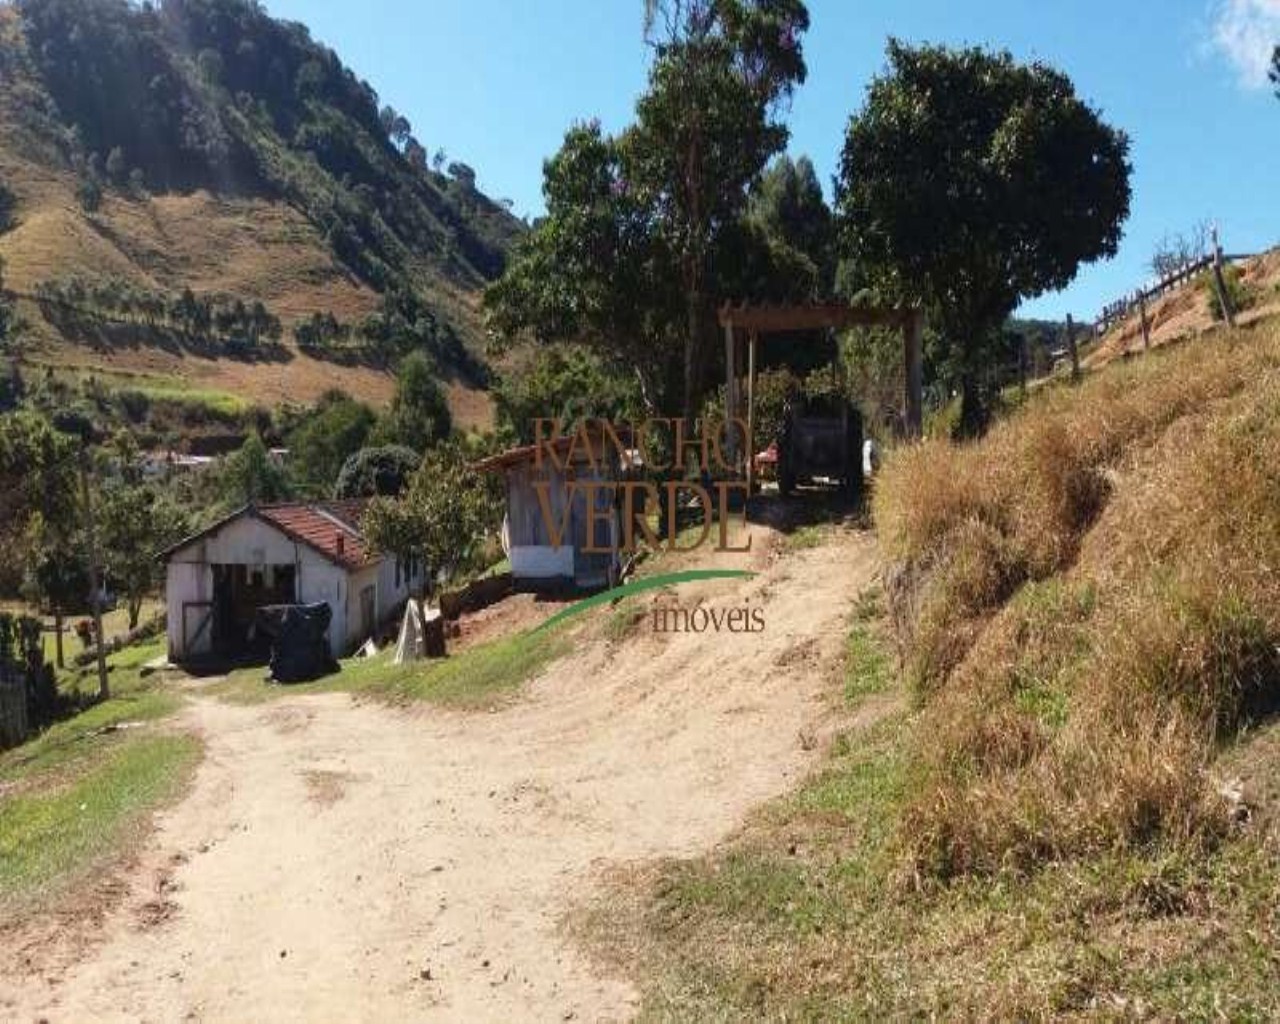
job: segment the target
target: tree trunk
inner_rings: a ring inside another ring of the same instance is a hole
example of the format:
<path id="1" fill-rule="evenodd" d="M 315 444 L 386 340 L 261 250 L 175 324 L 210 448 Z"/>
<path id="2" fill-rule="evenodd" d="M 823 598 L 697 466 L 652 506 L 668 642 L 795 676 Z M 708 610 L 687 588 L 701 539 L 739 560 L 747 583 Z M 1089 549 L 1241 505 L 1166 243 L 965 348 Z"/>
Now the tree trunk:
<path id="1" fill-rule="evenodd" d="M 688 334 L 685 340 L 684 359 L 684 392 L 683 415 L 689 437 L 693 437 L 694 423 L 697 416 L 697 401 L 700 390 L 701 371 L 700 358 L 700 341 L 702 329 L 702 299 L 699 291 L 695 285 L 687 295 Z"/>
<path id="2" fill-rule="evenodd" d="M 435 622 L 439 628 L 438 640 L 432 636 L 427 618 L 427 608 L 428 596 L 434 589 L 430 584 L 429 575 L 423 582 L 418 610 L 419 614 L 419 624 L 422 637 L 423 647 L 422 653 L 424 657 L 444 657 L 446 653 L 443 626 L 443 615 Z"/>
<path id="3" fill-rule="evenodd" d="M 128 598 L 128 608 L 129 632 L 133 632 L 137 628 L 141 610 L 142 598 L 138 596 Z"/>
<path id="4" fill-rule="evenodd" d="M 110 692 L 105 653 L 105 642 L 101 606 L 102 578 L 99 566 L 94 511 L 86 458 L 82 461 L 80 472 L 85 521 L 91 591 L 91 604 L 93 617 L 94 637 L 96 641 L 96 660 L 99 685 L 98 690 L 98 701 L 109 700 Z"/>
<path id="5" fill-rule="evenodd" d="M 984 432 L 987 424 L 987 412 L 977 379 L 972 372 L 964 372 L 961 382 L 961 407 L 958 428 L 959 438 L 976 438 Z"/>
<path id="6" fill-rule="evenodd" d="M 55 638 L 56 664 L 59 669 L 65 668 L 64 652 L 63 645 L 63 627 L 64 625 L 63 614 L 60 608 L 54 608 L 55 626 Z"/>

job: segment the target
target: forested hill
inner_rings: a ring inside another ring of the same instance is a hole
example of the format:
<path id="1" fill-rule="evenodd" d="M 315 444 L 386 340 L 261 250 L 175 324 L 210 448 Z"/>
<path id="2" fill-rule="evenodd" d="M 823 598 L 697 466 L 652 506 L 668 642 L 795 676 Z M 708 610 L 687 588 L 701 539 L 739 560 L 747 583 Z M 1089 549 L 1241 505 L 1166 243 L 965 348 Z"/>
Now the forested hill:
<path id="1" fill-rule="evenodd" d="M 367 371 L 343 379 L 367 382 L 409 348 L 427 348 L 444 373 L 473 386 L 483 381 L 476 293 L 502 271 L 508 247 L 523 226 L 504 206 L 477 191 L 474 170 L 419 142 L 410 125 L 300 24 L 273 20 L 252 0 L 174 0 L 138 5 L 119 0 L 20 0 L 0 6 L 0 251 L 9 288 L 40 300 L 33 336 L 65 364 L 77 360 L 66 348 L 78 346 L 118 369 L 150 352 L 149 368 L 173 368 L 183 358 L 261 358 L 289 377 L 288 362 L 308 370 L 302 392 L 314 390 L 327 375 L 311 364 L 339 364 Z"/>

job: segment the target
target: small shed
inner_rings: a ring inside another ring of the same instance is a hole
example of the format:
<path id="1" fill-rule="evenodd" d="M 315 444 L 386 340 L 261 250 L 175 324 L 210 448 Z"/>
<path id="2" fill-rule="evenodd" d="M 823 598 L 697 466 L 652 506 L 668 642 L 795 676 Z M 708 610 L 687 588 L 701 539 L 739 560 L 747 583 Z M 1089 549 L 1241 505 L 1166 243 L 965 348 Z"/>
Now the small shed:
<path id="1" fill-rule="evenodd" d="M 621 519 L 616 486 L 621 476 L 619 454 L 600 437 L 593 440 L 590 450 L 564 436 L 551 443 L 525 446 L 514 448 L 476 463 L 475 470 L 503 473 L 506 483 L 506 512 L 503 529 L 503 544 L 511 566 L 513 589 L 525 591 L 546 591 L 567 588 L 596 591 L 616 584 L 620 570 Z M 538 484 L 546 484 L 547 509 L 545 513 L 538 492 Z M 593 482 L 615 486 L 592 489 L 582 486 Z M 589 516 L 588 491 L 594 504 L 594 514 Z M 595 534 L 589 543 L 589 529 Z"/>
<path id="2" fill-rule="evenodd" d="M 249 505 L 161 553 L 166 563 L 166 603 L 169 658 L 177 663 L 211 657 L 237 660 L 257 653 L 262 640 L 254 626 L 258 608 L 284 604 L 327 604 L 331 610 L 329 641 L 335 658 L 355 649 L 387 621 L 395 619 L 407 598 L 421 587 L 422 567 L 371 554 L 359 524 L 366 504 L 359 500 Z"/>

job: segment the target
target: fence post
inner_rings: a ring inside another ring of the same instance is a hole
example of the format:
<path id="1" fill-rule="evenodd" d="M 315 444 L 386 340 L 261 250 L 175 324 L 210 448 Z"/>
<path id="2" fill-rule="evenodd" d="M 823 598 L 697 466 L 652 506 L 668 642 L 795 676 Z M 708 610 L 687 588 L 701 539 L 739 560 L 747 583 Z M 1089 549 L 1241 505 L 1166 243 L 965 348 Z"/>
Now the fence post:
<path id="1" fill-rule="evenodd" d="M 1145 295 L 1142 289 L 1138 290 L 1138 301 L 1144 352 L 1148 351 L 1150 347 L 1150 330 L 1146 312 Z"/>
<path id="2" fill-rule="evenodd" d="M 1225 279 L 1223 252 L 1219 239 L 1216 224 L 1213 229 L 1213 270 L 1215 286 L 1223 313 L 1229 327 L 1234 329 L 1236 325 L 1235 318 L 1235 312 L 1232 306 Z"/>
<path id="3" fill-rule="evenodd" d="M 1068 313 L 1066 319 L 1066 327 L 1067 341 L 1072 367 L 1072 379 L 1077 382 L 1080 378 L 1080 367 L 1078 355 L 1078 351 L 1075 339 L 1074 326 L 1072 315 Z"/>

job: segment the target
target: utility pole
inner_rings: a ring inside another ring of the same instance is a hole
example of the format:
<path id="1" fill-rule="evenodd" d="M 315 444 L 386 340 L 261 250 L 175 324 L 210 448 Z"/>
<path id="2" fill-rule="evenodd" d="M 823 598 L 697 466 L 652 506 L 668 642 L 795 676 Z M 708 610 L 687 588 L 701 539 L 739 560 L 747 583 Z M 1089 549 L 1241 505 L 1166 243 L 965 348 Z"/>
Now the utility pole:
<path id="1" fill-rule="evenodd" d="M 105 653 L 105 638 L 103 632 L 101 605 L 101 576 L 98 559 L 95 516 L 89 479 L 88 464 L 89 455 L 86 449 L 80 458 L 80 470 L 82 494 L 86 517 L 86 528 L 91 590 L 91 601 L 95 631 L 97 672 L 99 684 L 98 701 L 106 701 L 110 695 Z"/>

